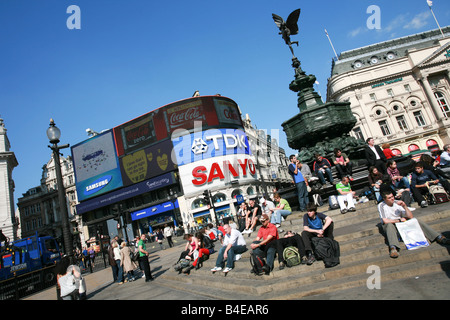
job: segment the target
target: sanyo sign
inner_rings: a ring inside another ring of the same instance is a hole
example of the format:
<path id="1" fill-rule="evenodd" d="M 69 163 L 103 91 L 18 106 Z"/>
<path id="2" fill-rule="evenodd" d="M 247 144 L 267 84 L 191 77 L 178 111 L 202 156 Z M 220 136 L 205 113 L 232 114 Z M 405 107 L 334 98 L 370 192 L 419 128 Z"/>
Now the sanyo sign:
<path id="1" fill-rule="evenodd" d="M 180 166 L 194 162 L 220 156 L 242 154 L 251 155 L 251 152 L 247 136 L 242 130 L 236 129 L 212 129 L 204 131 L 177 137 L 172 140 L 174 148 L 173 150 L 172 159 Z"/>
<path id="2" fill-rule="evenodd" d="M 206 188 L 214 188 L 212 187 L 225 188 L 230 183 L 235 180 L 238 180 L 240 184 L 253 183 L 257 180 L 257 172 L 255 163 L 251 156 L 243 154 L 236 155 L 230 155 L 220 156 L 190 163 L 179 167 L 180 179 L 183 183 L 183 188 L 185 195 L 197 194 Z"/>

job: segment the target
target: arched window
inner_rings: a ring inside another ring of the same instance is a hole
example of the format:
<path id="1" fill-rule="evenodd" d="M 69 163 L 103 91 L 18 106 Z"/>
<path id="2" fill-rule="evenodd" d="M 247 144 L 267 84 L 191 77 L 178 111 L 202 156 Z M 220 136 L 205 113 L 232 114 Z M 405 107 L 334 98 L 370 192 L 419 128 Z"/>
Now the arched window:
<path id="1" fill-rule="evenodd" d="M 398 149 L 392 149 L 393 154 L 396 156 L 401 156 L 402 154 L 402 152 Z"/>
<path id="2" fill-rule="evenodd" d="M 450 118 L 450 109 L 445 97 L 441 92 L 438 91 L 434 93 L 434 94 L 437 100 L 441 110 L 443 113 L 444 117 L 448 118 L 449 116 Z"/>
<path id="3" fill-rule="evenodd" d="M 417 150 L 419 150 L 420 149 L 418 145 L 414 144 L 412 144 L 408 146 L 408 151 L 411 152 Z"/>
<path id="4" fill-rule="evenodd" d="M 231 196 L 233 199 L 236 198 L 237 195 L 241 195 L 243 193 L 241 189 L 236 189 L 232 192 Z"/>
<path id="5" fill-rule="evenodd" d="M 223 193 L 218 193 L 213 196 L 213 201 L 214 203 L 221 202 L 226 200 L 226 195 Z"/>
<path id="6" fill-rule="evenodd" d="M 192 202 L 191 209 L 197 209 L 203 207 L 207 208 L 207 204 L 206 202 L 203 198 L 200 198 L 196 199 Z"/>

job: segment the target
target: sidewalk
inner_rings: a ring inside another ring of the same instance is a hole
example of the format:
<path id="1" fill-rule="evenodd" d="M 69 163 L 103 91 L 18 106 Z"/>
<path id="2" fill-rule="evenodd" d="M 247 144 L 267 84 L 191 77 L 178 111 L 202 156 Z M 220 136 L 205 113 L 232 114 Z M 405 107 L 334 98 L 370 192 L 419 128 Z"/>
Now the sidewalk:
<path id="1" fill-rule="evenodd" d="M 150 252 L 149 259 L 153 276 L 158 277 L 158 275 L 163 273 L 174 264 L 181 251 L 181 246 L 185 243 L 182 237 L 177 237 L 173 239 L 174 247 L 170 248 L 165 240 L 164 245 L 165 250 L 161 250 L 159 244 L 154 242 L 146 244 Z M 145 283 L 144 279 L 138 279 L 137 281 L 120 285 L 113 283 L 113 277 L 111 268 L 109 265 L 104 269 L 91 273 L 87 273 L 83 274 L 86 282 L 87 294 L 88 299 L 98 300 L 95 297 L 96 293 L 102 289 L 112 285 L 126 289 L 130 289 L 130 286 L 134 286 L 139 283 Z M 38 293 L 28 296 L 20 300 L 57 300 L 56 291 L 56 287 L 55 286 Z M 142 275 L 142 271 L 138 271 L 137 275 Z M 150 283 L 157 283 L 157 278 L 156 280 Z"/>

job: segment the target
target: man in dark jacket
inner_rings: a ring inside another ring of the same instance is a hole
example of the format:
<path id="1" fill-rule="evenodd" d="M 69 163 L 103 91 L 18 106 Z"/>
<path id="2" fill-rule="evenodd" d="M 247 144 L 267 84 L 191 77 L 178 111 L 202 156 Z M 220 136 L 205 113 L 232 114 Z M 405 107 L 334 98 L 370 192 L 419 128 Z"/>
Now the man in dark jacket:
<path id="1" fill-rule="evenodd" d="M 420 205 L 423 208 L 428 206 L 428 202 L 424 199 L 423 195 L 428 193 L 429 191 L 427 184 L 434 185 L 440 183 L 440 180 L 435 176 L 433 172 L 428 170 L 424 169 L 424 166 L 422 162 L 415 163 L 414 171 L 411 178 L 411 190 L 415 199 Z M 447 180 L 443 180 L 442 186 L 448 193 L 450 190 L 450 185 Z"/>
<path id="2" fill-rule="evenodd" d="M 386 173 L 386 161 L 387 161 L 386 157 L 381 149 L 378 145 L 374 145 L 374 140 L 373 138 L 369 138 L 366 140 L 367 144 L 365 147 L 365 156 L 368 163 L 368 168 L 372 166 L 375 166 L 378 170 L 380 172 L 384 174 Z"/>
<path id="3" fill-rule="evenodd" d="M 118 267 L 116 262 L 114 258 L 114 256 L 112 244 L 114 240 L 112 240 L 111 243 L 108 248 L 108 258 L 109 264 L 110 264 L 112 269 L 113 277 L 115 283 L 118 277 Z"/>
<path id="4" fill-rule="evenodd" d="M 325 174 L 327 175 L 329 180 L 331 184 L 335 185 L 333 178 L 331 170 L 331 165 L 329 161 L 325 158 L 318 154 L 314 154 L 316 160 L 313 164 L 313 169 L 319 178 L 322 184 L 325 185 L 326 181 L 324 175 Z"/>

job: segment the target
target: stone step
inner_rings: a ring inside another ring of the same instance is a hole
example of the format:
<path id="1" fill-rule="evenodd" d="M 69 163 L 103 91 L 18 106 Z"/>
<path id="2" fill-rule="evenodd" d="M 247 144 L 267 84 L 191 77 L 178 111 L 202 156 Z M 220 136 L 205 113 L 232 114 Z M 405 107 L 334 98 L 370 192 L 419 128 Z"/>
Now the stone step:
<path id="1" fill-rule="evenodd" d="M 235 279 L 218 274 L 204 274 L 200 277 L 188 276 L 177 276 L 173 273 L 164 275 L 165 282 L 168 286 L 173 285 L 178 289 L 194 292 L 200 290 L 204 295 L 206 287 L 212 299 L 233 299 L 233 292 L 244 294 L 247 300 L 262 299 L 298 299 L 303 297 L 366 285 L 367 280 L 371 274 L 367 272 L 370 266 L 379 266 L 383 282 L 387 281 L 422 275 L 435 272 L 442 271 L 443 264 L 448 264 L 448 249 L 437 246 L 402 253 L 398 259 L 391 259 L 386 254 L 384 259 L 368 259 L 365 263 L 358 265 L 347 264 L 347 266 L 340 265 L 329 269 L 315 270 L 311 267 L 315 266 L 317 262 L 312 266 L 298 266 L 290 269 L 303 269 L 307 271 L 297 274 L 275 279 L 270 276 L 253 276 L 249 278 Z M 221 280 L 216 279 L 221 276 Z"/>
<path id="2" fill-rule="evenodd" d="M 190 275 L 178 274 L 171 269 L 162 276 L 167 282 L 167 286 L 186 287 L 186 291 L 208 287 L 208 291 L 213 299 L 233 299 L 233 293 L 238 291 L 246 296 L 249 300 L 258 298 L 273 299 L 280 297 L 287 299 L 294 299 L 364 285 L 368 277 L 367 268 L 373 264 L 382 268 L 383 280 L 400 278 L 406 274 L 415 274 L 420 275 L 433 272 L 439 269 L 443 258 L 448 258 L 448 250 L 436 244 L 432 244 L 427 248 L 412 251 L 402 250 L 398 259 L 391 259 L 388 254 L 388 248 L 377 226 L 380 221 L 376 206 L 364 205 L 358 211 L 335 217 L 335 238 L 340 244 L 341 252 L 340 265 L 332 268 L 326 269 L 321 261 L 317 261 L 311 266 L 302 265 L 278 271 L 278 263 L 276 258 L 274 270 L 270 275 L 256 276 L 250 273 L 250 265 L 249 260 L 250 250 L 244 253 L 240 261 L 236 262 L 234 269 L 226 275 L 221 272 L 211 273 L 210 269 L 214 266 L 217 255 L 213 254 L 209 260 L 205 261 L 201 269 L 192 271 Z M 450 226 L 450 210 L 441 209 L 437 205 L 432 209 L 415 211 L 414 215 L 432 226 L 436 231 L 441 232 L 448 230 Z M 283 223 L 292 226 L 293 231 L 301 232 L 302 224 L 295 217 L 290 217 Z M 257 233 L 255 232 L 245 239 L 248 244 L 253 241 Z M 343 232 L 350 227 L 352 232 Z M 286 293 L 290 287 L 293 293 Z M 353 222 L 348 226 L 348 219 Z M 221 248 L 219 243 L 215 249 Z M 299 287 L 303 290 L 293 290 Z"/>

